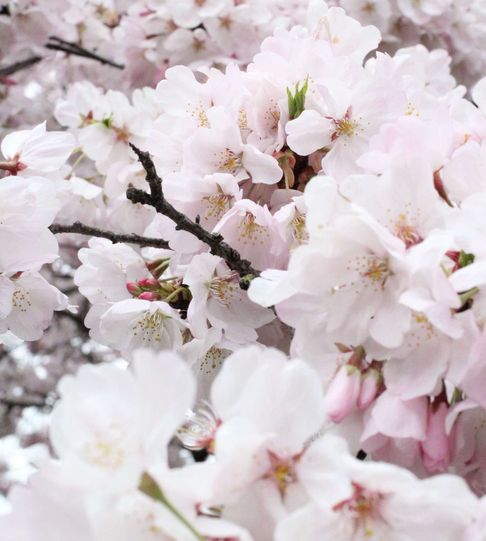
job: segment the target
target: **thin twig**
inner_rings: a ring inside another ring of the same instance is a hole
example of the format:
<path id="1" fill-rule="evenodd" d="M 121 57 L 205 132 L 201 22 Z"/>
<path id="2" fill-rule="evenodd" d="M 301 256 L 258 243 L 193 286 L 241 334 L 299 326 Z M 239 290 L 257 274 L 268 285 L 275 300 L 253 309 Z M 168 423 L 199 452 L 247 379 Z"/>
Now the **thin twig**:
<path id="1" fill-rule="evenodd" d="M 35 55 L 21 61 L 13 63 L 13 64 L 0 68 L 0 77 L 7 77 L 17 72 L 36 64 L 42 60 L 42 57 Z"/>
<path id="2" fill-rule="evenodd" d="M 86 49 L 74 42 L 69 42 L 55 36 L 51 36 L 48 43 L 45 46 L 47 49 L 61 51 L 69 55 L 74 55 L 95 60 L 104 65 L 108 65 L 121 70 L 125 68 L 124 64 L 121 64 Z"/>
<path id="3" fill-rule="evenodd" d="M 20 407 L 24 408 L 29 407 L 46 407 L 46 400 L 40 397 L 24 396 L 0 396 L 0 403 L 10 408 L 15 407 Z"/>
<path id="4" fill-rule="evenodd" d="M 50 50 L 61 51 L 67 54 L 94 60 L 104 65 L 108 65 L 118 69 L 123 70 L 125 66 L 112 60 L 97 54 L 82 47 L 75 43 L 68 42 L 56 37 L 49 37 L 50 41 L 44 46 Z M 7 77 L 17 72 L 25 69 L 42 61 L 44 57 L 37 55 L 32 55 L 32 56 L 24 60 L 16 62 L 10 65 L 0 68 L 0 77 Z M 4 14 L 1 10 L 0 14 Z"/>
<path id="5" fill-rule="evenodd" d="M 88 226 L 78 221 L 77 221 L 72 224 L 67 225 L 59 224 L 52 224 L 50 227 L 51 232 L 55 234 L 70 233 L 85 235 L 94 237 L 105 238 L 115 243 L 122 243 L 135 244 L 144 247 L 152 247 L 164 249 L 170 248 L 168 242 L 162 239 L 141 236 L 136 234 L 123 234 Z"/>
<path id="6" fill-rule="evenodd" d="M 146 179 L 150 188 L 150 194 L 131 186 L 127 191 L 127 198 L 134 203 L 140 203 L 152 206 L 157 212 L 166 216 L 176 223 L 176 229 L 187 231 L 209 246 L 211 253 L 224 259 L 230 269 L 238 273 L 240 277 L 240 287 L 247 289 L 251 279 L 259 275 L 258 271 L 252 267 L 250 262 L 242 258 L 238 251 L 228 245 L 220 234 L 214 234 L 209 232 L 168 203 L 164 196 L 162 188 L 162 180 L 158 175 L 153 161 L 148 152 L 141 151 L 135 145 L 129 144 L 137 156 L 146 173 Z"/>

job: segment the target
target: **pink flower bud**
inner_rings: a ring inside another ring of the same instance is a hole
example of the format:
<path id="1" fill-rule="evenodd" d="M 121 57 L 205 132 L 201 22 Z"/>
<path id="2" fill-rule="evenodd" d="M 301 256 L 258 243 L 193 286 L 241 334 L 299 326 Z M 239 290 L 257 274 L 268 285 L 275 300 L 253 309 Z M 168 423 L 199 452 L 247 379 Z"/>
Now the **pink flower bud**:
<path id="1" fill-rule="evenodd" d="M 138 281 L 138 283 L 140 287 L 145 288 L 158 288 L 160 284 L 158 280 L 154 279 L 143 279 Z"/>
<path id="2" fill-rule="evenodd" d="M 152 292 L 142 292 L 138 297 L 139 299 L 151 301 L 157 301 L 161 299 L 160 295 L 158 293 Z"/>
<path id="3" fill-rule="evenodd" d="M 445 402 L 441 402 L 438 407 L 429 406 L 426 439 L 421 444 L 422 458 L 425 469 L 430 473 L 438 473 L 446 470 L 451 460 L 451 444 L 449 435 L 446 432 L 445 420 L 449 410 L 448 406 Z"/>
<path id="4" fill-rule="evenodd" d="M 376 397 L 378 392 L 381 380 L 380 374 L 376 369 L 371 369 L 366 371 L 362 379 L 360 391 L 357 403 L 358 408 L 361 410 L 365 410 L 373 401 Z"/>
<path id="5" fill-rule="evenodd" d="M 142 291 L 137 282 L 130 282 L 126 284 L 126 288 L 130 294 L 136 297 L 138 297 L 138 296 L 141 292 Z"/>
<path id="6" fill-rule="evenodd" d="M 360 391 L 361 383 L 361 374 L 358 369 L 350 365 L 346 365 L 341 367 L 328 387 L 325 398 L 325 406 L 327 415 L 330 420 L 336 423 L 340 422 L 355 409 Z"/>

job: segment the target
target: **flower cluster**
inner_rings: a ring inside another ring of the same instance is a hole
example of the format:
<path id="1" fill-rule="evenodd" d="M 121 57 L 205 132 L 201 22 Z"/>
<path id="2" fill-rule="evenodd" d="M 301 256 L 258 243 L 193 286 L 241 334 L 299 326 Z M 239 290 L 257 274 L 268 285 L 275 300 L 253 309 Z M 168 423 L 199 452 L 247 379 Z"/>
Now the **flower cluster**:
<path id="1" fill-rule="evenodd" d="M 229 62 L 248 63 L 257 51 L 262 40 L 277 28 L 286 28 L 304 20 L 308 0 L 247 0 L 139 0 L 135 2 L 124 0 L 15 0 L 4 4 L 0 12 L 0 101 L 2 105 L 0 124 L 10 126 L 21 126 L 52 115 L 52 103 L 61 93 L 61 84 L 88 79 L 103 87 L 125 91 L 147 85 L 156 85 L 170 65 L 183 64 L 193 67 L 200 65 L 225 65 Z"/>
<path id="2" fill-rule="evenodd" d="M 82 541 L 112 539 L 128 540 L 262 540 L 293 541 L 297 538 L 309 541 L 325 536 L 341 541 L 364 539 L 414 540 L 437 538 L 448 541 L 475 540 L 474 529 L 479 528 L 480 504 L 461 478 L 443 475 L 421 481 L 408 471 L 386 463 L 363 462 L 350 455 L 346 441 L 324 422 L 324 394 L 313 369 L 301 360 L 289 360 L 280 352 L 270 348 L 263 350 L 254 346 L 230 355 L 211 388 L 209 401 L 184 423 L 185 412 L 193 404 L 196 384 L 186 364 L 172 353 L 155 354 L 139 349 L 129 370 L 107 364 L 97 367 L 83 366 L 76 377 L 65 377 L 60 386 L 61 398 L 52 415 L 51 442 L 60 460 L 45 462 L 39 472 L 33 476 L 29 489 L 18 487 L 11 492 L 14 512 L 0 520 L 5 541 L 22 540 L 51 540 L 55 524 L 56 537 Z M 176 435 L 187 449 L 207 450 L 207 461 L 170 467 L 169 441 Z"/>
<path id="3" fill-rule="evenodd" d="M 451 56 L 455 73 L 462 82 L 472 83 L 484 74 L 486 66 L 486 57 L 483 52 L 486 44 L 486 36 L 483 29 L 486 22 L 486 6 L 482 0 L 418 0 L 330 0 L 327 4 L 344 8 L 350 16 L 354 17 L 363 24 L 373 24 L 379 28 L 383 36 L 382 50 L 393 51 L 400 47 L 412 46 L 420 42 L 430 48 L 440 47 L 448 51 Z"/>
<path id="4" fill-rule="evenodd" d="M 74 148 L 75 142 L 71 135 L 63 132 L 46 132 L 45 122 L 30 130 L 15 132 L 3 139 L 0 150 L 5 161 L 0 161 L 0 169 L 8 175 L 0 182 L 0 239 L 1 245 L 0 268 L 0 333 L 10 331 L 21 340 L 38 340 L 50 323 L 54 311 L 66 309 L 68 305 L 66 296 L 48 282 L 39 272 L 43 265 L 58 259 L 58 245 L 55 236 L 49 229 L 62 205 L 62 178 L 59 174 Z"/>

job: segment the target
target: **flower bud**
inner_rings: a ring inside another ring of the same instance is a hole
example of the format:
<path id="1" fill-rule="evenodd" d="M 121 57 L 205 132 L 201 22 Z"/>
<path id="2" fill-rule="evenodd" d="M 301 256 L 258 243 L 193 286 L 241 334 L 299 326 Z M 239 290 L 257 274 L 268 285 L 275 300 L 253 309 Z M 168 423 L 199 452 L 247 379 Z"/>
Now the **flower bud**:
<path id="1" fill-rule="evenodd" d="M 438 407 L 434 404 L 429 407 L 428 416 L 426 438 L 421 444 L 422 458 L 425 469 L 430 473 L 438 473 L 446 470 L 451 460 L 451 449 L 450 438 L 446 431 L 445 421 L 449 410 L 448 406 L 445 402 L 441 402 Z"/>
<path id="2" fill-rule="evenodd" d="M 360 410 L 365 410 L 373 401 L 377 396 L 381 381 L 381 376 L 379 372 L 374 369 L 370 369 L 365 372 L 362 378 L 360 391 L 359 396 L 357 401 L 357 405 Z"/>
<path id="3" fill-rule="evenodd" d="M 151 301 L 157 301 L 161 299 L 161 295 L 155 292 L 147 292 L 149 291 L 141 293 L 138 297 L 139 299 Z"/>
<path id="4" fill-rule="evenodd" d="M 154 279 L 143 279 L 138 281 L 139 286 L 145 289 L 154 289 L 152 288 L 158 289 L 160 284 L 158 280 Z"/>
<path id="5" fill-rule="evenodd" d="M 361 382 L 361 374 L 358 369 L 350 365 L 345 365 L 340 368 L 332 381 L 328 387 L 325 398 L 325 407 L 328 418 L 335 423 L 339 423 L 355 409 L 360 392 Z"/>
<path id="6" fill-rule="evenodd" d="M 146 266 L 149 271 L 156 279 L 160 278 L 169 266 L 170 262 L 170 258 L 164 258 L 162 259 L 154 260 L 154 261 L 146 263 Z"/>
<path id="7" fill-rule="evenodd" d="M 137 282 L 128 282 L 126 285 L 126 289 L 127 289 L 129 293 L 135 297 L 138 297 L 142 290 Z"/>

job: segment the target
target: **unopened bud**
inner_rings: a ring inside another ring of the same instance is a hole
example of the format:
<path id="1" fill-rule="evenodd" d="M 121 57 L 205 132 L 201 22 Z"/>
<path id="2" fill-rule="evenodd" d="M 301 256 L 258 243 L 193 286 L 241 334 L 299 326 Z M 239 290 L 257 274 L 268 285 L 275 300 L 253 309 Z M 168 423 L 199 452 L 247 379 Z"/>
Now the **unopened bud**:
<path id="1" fill-rule="evenodd" d="M 429 407 L 427 425 L 426 439 L 421 444 L 422 458 L 425 469 L 430 473 L 439 473 L 445 471 L 449 465 L 451 458 L 451 446 L 450 437 L 446 432 L 446 418 L 449 411 L 449 407 L 445 402 L 441 402 L 438 406 L 433 405 Z"/>
<path id="2" fill-rule="evenodd" d="M 159 279 L 164 273 L 168 269 L 170 262 L 170 258 L 162 258 L 164 259 L 159 259 L 146 263 L 146 266 L 149 271 L 154 277 L 155 279 Z"/>
<path id="3" fill-rule="evenodd" d="M 161 297 L 159 293 L 146 291 L 146 292 L 141 293 L 138 297 L 140 299 L 150 301 L 157 301 L 161 299 Z"/>
<path id="4" fill-rule="evenodd" d="M 361 374 L 359 370 L 353 366 L 349 365 L 344 365 L 339 370 L 330 384 L 325 395 L 325 406 L 327 415 L 330 420 L 336 423 L 340 422 L 352 412 L 356 407 L 358 398 L 360 393 L 361 381 Z"/>
<path id="5" fill-rule="evenodd" d="M 366 371 L 362 378 L 360 391 L 357 403 L 358 408 L 361 410 L 365 410 L 373 401 L 376 397 L 381 383 L 381 376 L 379 372 L 375 369 L 371 369 Z"/>
<path id="6" fill-rule="evenodd" d="M 142 290 L 137 282 L 130 282 L 126 284 L 126 288 L 130 294 L 134 296 L 134 297 L 138 297 L 141 292 L 142 294 Z"/>
<path id="7" fill-rule="evenodd" d="M 154 279 L 144 279 L 138 281 L 139 286 L 144 289 L 158 289 L 160 285 L 158 280 Z"/>

